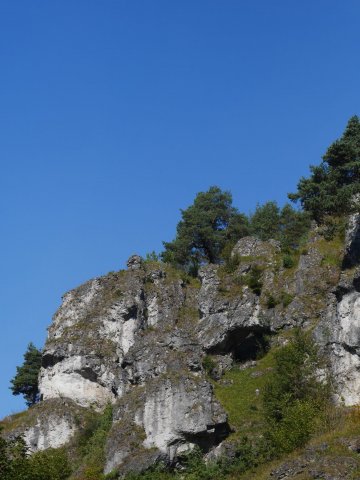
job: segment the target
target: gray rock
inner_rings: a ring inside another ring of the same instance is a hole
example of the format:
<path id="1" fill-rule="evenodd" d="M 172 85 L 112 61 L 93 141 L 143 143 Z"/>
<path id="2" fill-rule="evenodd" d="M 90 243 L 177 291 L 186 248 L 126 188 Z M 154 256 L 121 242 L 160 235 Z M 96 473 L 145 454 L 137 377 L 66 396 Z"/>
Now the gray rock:
<path id="1" fill-rule="evenodd" d="M 233 256 L 237 255 L 241 257 L 267 257 L 271 256 L 275 253 L 280 252 L 280 242 L 273 240 L 267 241 L 263 241 L 255 237 L 248 236 L 240 239 L 236 244 L 233 250 L 231 255 Z"/>
<path id="2" fill-rule="evenodd" d="M 223 440 L 229 433 L 226 414 L 215 398 L 202 366 L 203 349 L 197 338 L 198 321 L 197 286 L 186 285 L 177 272 L 168 267 L 145 265 L 141 268 L 134 268 L 95 279 L 65 295 L 63 304 L 55 315 L 44 351 L 40 380 L 40 390 L 44 403 L 60 397 L 71 399 L 78 405 L 102 410 L 109 401 L 114 405 L 114 422 L 106 449 L 106 472 L 116 468 L 123 473 L 132 469 L 133 459 L 137 459 L 137 465 L 146 468 L 147 464 L 161 458 L 172 462 L 185 451 L 199 444 L 205 452 Z"/>
<path id="3" fill-rule="evenodd" d="M 138 255 L 135 254 L 135 255 L 130 256 L 127 262 L 127 266 L 129 270 L 137 270 L 141 268 L 142 266 L 142 258 Z"/>
<path id="4" fill-rule="evenodd" d="M 315 330 L 314 334 L 317 341 L 323 347 L 329 358 L 336 387 L 335 400 L 348 406 L 358 404 L 360 396 L 360 326 L 358 321 L 360 313 L 360 269 L 354 266 L 350 269 L 344 269 L 337 286 L 329 292 L 328 297 L 327 307 L 322 319 Z M 346 265 L 350 265 L 359 253 L 358 234 L 360 223 L 360 216 L 352 216 L 349 223 L 349 227 L 346 233 L 346 247 L 345 251 Z"/>
<path id="5" fill-rule="evenodd" d="M 66 399 L 52 399 L 34 406 L 28 410 L 26 415 L 17 420 L 10 416 L 6 418 L 1 422 L 4 429 L 2 435 L 5 439 L 10 440 L 19 436 L 23 437 L 30 453 L 32 453 L 50 448 L 58 448 L 68 443 L 79 429 L 86 424 L 86 410 L 80 407 L 73 401 Z M 15 419 L 16 427 L 8 430 L 8 425 L 12 424 Z"/>

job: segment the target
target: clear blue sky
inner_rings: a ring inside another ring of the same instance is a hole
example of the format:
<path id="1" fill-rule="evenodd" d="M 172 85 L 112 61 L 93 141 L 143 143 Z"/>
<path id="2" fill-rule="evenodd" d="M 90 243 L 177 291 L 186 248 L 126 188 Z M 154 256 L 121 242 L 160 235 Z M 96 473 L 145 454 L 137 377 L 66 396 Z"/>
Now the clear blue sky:
<path id="1" fill-rule="evenodd" d="M 215 184 L 232 191 L 235 205 L 245 213 L 254 210 L 256 203 L 274 199 L 283 205 L 287 192 L 295 190 L 299 176 L 308 174 L 308 164 L 318 163 L 327 146 L 341 134 L 349 117 L 360 112 L 360 2 L 348 0 L 271 0 L 131 0 L 67 0 L 56 2 L 33 0 L 1 0 L 0 5 L 0 60 L 1 258 L 0 417 L 23 408 L 21 398 L 11 396 L 8 385 L 30 340 L 42 347 L 52 315 L 59 305 L 63 293 L 92 277 L 122 268 L 130 254 L 161 250 L 163 240 L 173 239 L 181 208 L 186 208 L 197 193 Z"/>

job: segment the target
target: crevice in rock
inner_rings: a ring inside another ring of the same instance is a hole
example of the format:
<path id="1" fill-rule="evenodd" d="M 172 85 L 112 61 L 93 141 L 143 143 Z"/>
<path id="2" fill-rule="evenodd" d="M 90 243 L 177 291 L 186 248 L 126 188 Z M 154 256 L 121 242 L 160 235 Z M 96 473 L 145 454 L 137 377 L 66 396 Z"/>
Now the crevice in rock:
<path id="1" fill-rule="evenodd" d="M 359 264 L 360 264 L 360 254 L 359 256 L 360 248 L 360 229 L 358 226 L 357 228 L 350 245 L 346 251 L 342 263 L 342 269 L 345 270 L 353 267 Z"/>
<path id="2" fill-rule="evenodd" d="M 349 344 L 342 343 L 341 346 L 342 346 L 344 350 L 353 355 L 358 355 L 359 350 L 358 347 L 347 345 Z"/>
<path id="3" fill-rule="evenodd" d="M 96 372 L 92 369 L 88 367 L 85 367 L 78 370 L 75 370 L 75 372 L 82 376 L 84 378 L 92 382 L 97 382 L 98 376 Z"/>
<path id="4" fill-rule="evenodd" d="M 353 285 L 356 291 L 359 292 L 360 292 L 360 278 L 359 276 L 355 276 L 357 277 L 354 277 L 353 281 Z"/>
<path id="5" fill-rule="evenodd" d="M 132 305 L 128 310 L 126 314 L 124 316 L 124 320 L 126 321 L 132 318 L 136 318 L 137 316 L 138 310 L 138 306 L 136 305 Z"/>

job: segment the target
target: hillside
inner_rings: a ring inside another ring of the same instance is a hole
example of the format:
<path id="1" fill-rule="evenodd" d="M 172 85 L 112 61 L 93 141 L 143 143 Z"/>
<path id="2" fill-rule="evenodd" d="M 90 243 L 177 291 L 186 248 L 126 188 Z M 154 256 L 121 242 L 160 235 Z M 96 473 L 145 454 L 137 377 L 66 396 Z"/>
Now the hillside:
<path id="1" fill-rule="evenodd" d="M 251 439 L 261 436 L 263 429 L 261 398 L 266 380 L 272 373 L 275 351 L 288 342 L 296 326 L 311 331 L 319 344 L 327 353 L 334 379 L 339 419 L 336 423 L 337 433 L 322 433 L 320 445 L 315 438 L 306 451 L 282 466 L 269 468 L 257 478 L 286 478 L 280 473 L 288 468 L 287 478 L 330 478 L 311 476 L 306 467 L 315 457 L 324 471 L 337 469 L 343 473 L 331 478 L 355 478 L 351 472 L 358 470 L 356 435 L 360 426 L 357 411 L 350 408 L 358 403 L 360 386 L 357 315 L 359 273 L 356 265 L 360 218 L 352 217 L 345 234 L 326 241 L 319 228 L 314 226 L 301 250 L 294 254 L 292 266 L 284 266 L 284 256 L 277 241 L 262 241 L 253 237 L 243 237 L 234 247 L 231 258 L 236 259 L 229 265 L 208 265 L 201 268 L 197 279 L 161 262 L 143 260 L 137 256 L 130 257 L 127 269 L 94 279 L 65 295 L 61 306 L 54 316 L 44 351 L 40 380 L 41 402 L 23 413 L 3 419 L 3 435 L 9 439 L 21 433 L 32 452 L 50 448 L 64 448 L 71 454 L 73 471 L 69 478 L 99 478 L 103 467 L 105 475 L 117 471 L 119 475 L 143 470 L 160 461 L 175 465 L 189 449 L 197 446 L 211 458 L 231 457 L 245 435 Z M 112 404 L 111 418 L 100 441 L 95 442 L 102 416 Z M 340 452 L 346 457 L 350 476 L 344 476 Z"/>
<path id="2" fill-rule="evenodd" d="M 64 295 L 62 304 L 54 316 L 42 354 L 30 346 L 33 362 L 12 381 L 13 394 L 23 393 L 31 408 L 1 421 L 0 454 L 0 473 L 4 480 L 94 480 L 123 478 L 208 480 L 215 479 L 360 479 L 360 331 L 359 327 L 360 299 L 360 120 L 352 116 L 342 137 L 329 147 L 320 166 L 311 167 L 311 177 L 300 179 L 297 192 L 288 196 L 302 205 L 303 211 L 286 205 L 280 210 L 274 201 L 257 207 L 250 219 L 233 207 L 231 194 L 214 187 L 198 194 L 190 208 L 183 210 L 174 241 L 165 243 L 162 255 L 130 256 L 125 269 L 92 279 Z"/>

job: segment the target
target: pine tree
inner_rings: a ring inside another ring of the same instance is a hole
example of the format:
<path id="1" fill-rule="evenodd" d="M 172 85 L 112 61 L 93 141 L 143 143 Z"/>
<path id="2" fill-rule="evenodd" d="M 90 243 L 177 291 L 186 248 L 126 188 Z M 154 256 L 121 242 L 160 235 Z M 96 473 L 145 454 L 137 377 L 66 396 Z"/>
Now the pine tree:
<path id="1" fill-rule="evenodd" d="M 232 205 L 232 197 L 230 192 L 222 191 L 219 187 L 213 186 L 206 192 L 201 192 L 197 194 L 193 204 L 185 210 L 181 211 L 182 219 L 177 226 L 177 234 L 175 240 L 171 242 L 164 242 L 165 250 L 162 254 L 163 261 L 185 267 L 189 272 L 195 272 L 201 263 L 215 263 L 219 261 L 223 249 L 227 242 L 237 240 L 248 233 L 248 222 L 246 216 L 240 213 Z"/>
<path id="2" fill-rule="evenodd" d="M 15 376 L 11 381 L 12 386 L 10 388 L 12 391 L 13 395 L 17 395 L 22 394 L 28 407 L 34 404 L 39 400 L 38 377 L 41 365 L 41 351 L 36 348 L 33 343 L 30 343 L 24 355 L 24 362 L 22 366 L 16 367 L 17 371 Z"/>
<path id="3" fill-rule="evenodd" d="M 334 142 L 328 149 L 323 158 L 322 163 L 318 166 L 311 166 L 311 176 L 308 178 L 301 178 L 298 184 L 298 192 L 287 195 L 293 201 L 299 201 L 305 210 L 310 213 L 315 220 L 322 222 L 325 217 L 329 215 L 342 215 L 345 213 L 349 213 L 358 207 L 356 200 L 360 190 L 360 121 L 357 116 L 353 116 L 349 121 L 342 137 Z"/>

